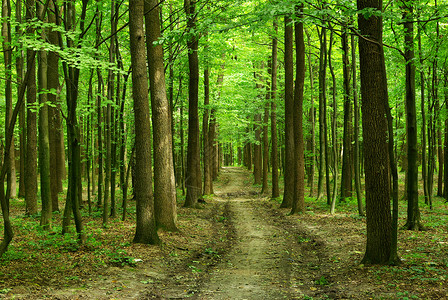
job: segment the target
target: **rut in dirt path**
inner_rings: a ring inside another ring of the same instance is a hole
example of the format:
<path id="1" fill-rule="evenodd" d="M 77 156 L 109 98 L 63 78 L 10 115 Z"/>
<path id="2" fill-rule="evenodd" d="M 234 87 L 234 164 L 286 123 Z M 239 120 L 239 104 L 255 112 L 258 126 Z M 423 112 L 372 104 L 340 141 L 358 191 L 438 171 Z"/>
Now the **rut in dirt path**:
<path id="1" fill-rule="evenodd" d="M 279 229 L 271 223 L 259 197 L 254 196 L 255 192 L 248 182 L 247 172 L 237 168 L 223 168 L 222 175 L 224 186 L 217 189 L 217 201 L 228 201 L 228 206 L 235 231 L 234 245 L 223 261 L 209 274 L 209 280 L 202 285 L 199 299 L 274 299 L 289 298 L 289 275 L 290 271 L 289 256 L 286 246 L 287 242 L 283 237 Z"/>

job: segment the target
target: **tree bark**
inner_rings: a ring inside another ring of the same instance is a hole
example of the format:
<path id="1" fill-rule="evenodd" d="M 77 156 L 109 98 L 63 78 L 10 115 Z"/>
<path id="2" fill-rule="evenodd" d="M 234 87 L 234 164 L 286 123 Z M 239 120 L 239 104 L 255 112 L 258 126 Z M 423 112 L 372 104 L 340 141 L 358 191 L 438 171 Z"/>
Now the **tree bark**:
<path id="1" fill-rule="evenodd" d="M 152 184 L 151 147 L 149 136 L 150 130 L 149 104 L 148 97 L 148 85 L 146 63 L 144 24 L 144 0 L 130 0 L 129 5 L 129 24 L 131 55 L 132 77 L 133 86 L 132 90 L 134 102 L 135 140 L 135 173 L 136 171 L 134 191 L 137 203 L 136 206 L 137 211 L 136 214 L 137 219 L 136 230 L 133 241 L 136 243 L 153 244 L 159 244 L 154 214 L 154 208 Z"/>
<path id="2" fill-rule="evenodd" d="M 6 126 L 10 123 L 13 108 L 12 105 L 12 58 L 11 37 L 11 26 L 7 19 L 11 17 L 11 7 L 10 0 L 2 0 L 2 17 L 4 21 L 2 23 L 3 50 L 5 69 L 5 107 L 6 111 L 5 118 L 5 135 L 8 130 Z M 16 179 L 15 154 L 14 137 L 11 142 L 11 147 L 7 163 L 8 168 L 7 177 L 7 187 L 6 198 L 8 199 L 17 197 L 16 188 Z"/>
<path id="3" fill-rule="evenodd" d="M 359 160 L 360 158 L 359 135 L 359 109 L 357 93 L 357 80 L 356 63 L 355 42 L 354 35 L 352 35 L 351 37 L 352 69 L 352 78 L 353 92 L 354 114 L 354 169 L 355 183 L 355 187 L 357 198 L 358 209 L 358 213 L 360 216 L 364 216 L 364 208 L 363 206 L 360 175 L 360 164 Z"/>
<path id="4" fill-rule="evenodd" d="M 288 16 L 286 16 L 284 21 L 285 25 L 285 56 L 284 60 L 285 70 L 285 153 L 284 176 L 284 191 L 283 200 L 280 207 L 285 208 L 291 208 L 292 206 L 294 195 L 294 179 L 295 175 L 294 166 L 294 156 L 295 152 L 294 147 L 295 147 L 294 140 L 294 95 L 293 52 L 293 32 L 292 19 Z"/>
<path id="5" fill-rule="evenodd" d="M 148 63 L 150 84 L 153 132 L 154 170 L 154 206 L 156 226 L 169 231 L 177 231 L 176 191 L 172 150 L 172 135 L 170 108 L 170 104 L 167 97 L 164 70 L 162 45 L 152 45 L 161 37 L 160 28 L 159 9 L 157 0 L 145 0 L 145 11 L 147 11 L 145 18 L 146 31 L 147 51 Z"/>
<path id="6" fill-rule="evenodd" d="M 33 215 L 37 213 L 37 116 L 35 111 L 37 95 L 36 94 L 36 79 L 35 60 L 30 58 L 35 55 L 33 49 L 27 49 L 27 69 L 30 69 L 30 77 L 28 78 L 27 89 L 27 113 L 26 150 L 25 177 L 25 192 L 26 214 Z M 35 0 L 26 0 L 26 18 L 29 23 L 35 16 Z M 34 30 L 33 25 L 27 28 L 27 34 L 33 34 Z"/>
<path id="7" fill-rule="evenodd" d="M 39 122 L 38 126 L 39 136 L 39 162 L 40 182 L 40 186 L 42 209 L 40 224 L 44 229 L 49 229 L 51 226 L 52 212 L 52 202 L 50 184 L 50 156 L 49 133 L 47 94 L 46 90 L 48 89 L 47 82 L 47 52 L 43 50 L 39 51 L 38 64 L 39 104 L 40 104 L 39 113 Z M 43 4 L 38 4 L 39 14 L 42 15 L 43 8 Z M 42 38 L 45 38 L 46 33 L 42 31 Z"/>
<path id="8" fill-rule="evenodd" d="M 59 211 L 59 192 L 62 192 L 62 179 L 61 168 L 65 168 L 65 161 L 61 159 L 61 152 L 65 150 L 61 147 L 61 137 L 63 134 L 61 118 L 59 108 L 60 104 L 58 100 L 58 96 L 54 93 L 59 90 L 59 74 L 58 67 L 59 57 L 57 53 L 50 51 L 47 55 L 47 69 L 51 70 L 47 74 L 47 88 L 54 92 L 47 94 L 48 101 L 53 105 L 48 107 L 49 138 L 50 158 L 50 183 L 52 203 L 52 211 Z M 56 25 L 56 16 L 54 12 L 54 5 L 52 1 L 49 2 L 48 17 L 48 22 Z M 56 31 L 54 31 L 50 28 L 48 32 L 48 36 L 49 42 L 53 45 L 58 45 L 58 36 Z M 64 165 L 60 166 L 61 162 Z"/>
<path id="9" fill-rule="evenodd" d="M 341 175 L 341 198 L 344 199 L 352 196 L 352 186 L 353 178 L 352 174 L 353 166 L 353 148 L 352 144 L 353 140 L 352 123 L 352 105 L 350 102 L 350 77 L 348 33 L 347 35 L 348 26 L 344 25 L 342 36 L 343 64 L 343 70 L 344 104 L 344 117 L 343 140 L 342 174 Z"/>
<path id="10" fill-rule="evenodd" d="M 271 177 L 272 185 L 272 198 L 277 198 L 280 196 L 279 187 L 279 175 L 278 171 L 279 167 L 278 158 L 278 146 L 277 123 L 277 114 L 276 110 L 277 92 L 277 68 L 278 64 L 277 59 L 278 42 L 277 38 L 278 28 L 277 20 L 275 18 L 273 25 L 275 31 L 275 35 L 272 41 L 272 54 L 271 59 L 272 63 L 271 70 L 271 97 L 270 95 L 271 103 L 271 150 L 272 178 Z"/>
<path id="11" fill-rule="evenodd" d="M 324 173 L 327 169 L 326 167 L 328 163 L 326 159 L 327 157 L 327 150 L 326 143 L 327 145 L 326 128 L 326 76 L 327 56 L 326 43 L 326 29 L 327 28 L 323 27 L 320 32 L 319 37 L 320 43 L 319 66 L 319 150 L 318 179 L 318 183 L 317 200 L 319 200 L 323 197 L 324 177 Z M 328 197 L 327 200 L 328 203 Z"/>
<path id="12" fill-rule="evenodd" d="M 329 67 L 332 79 L 332 105 L 331 126 L 332 148 L 332 157 L 333 181 L 333 193 L 331 198 L 331 202 L 330 213 L 334 214 L 335 210 L 335 206 L 337 197 L 338 173 L 338 166 L 337 143 L 337 113 L 336 90 L 336 78 L 334 70 L 332 63 L 332 55 L 333 41 L 334 33 L 333 28 L 330 28 L 331 33 L 328 54 L 328 59 Z"/>
<path id="13" fill-rule="evenodd" d="M 303 97 L 305 74 L 305 52 L 303 28 L 303 22 L 300 20 L 303 19 L 302 10 L 304 8 L 296 6 L 296 11 L 298 14 L 298 20 L 294 23 L 295 31 L 296 64 L 296 78 L 294 94 L 294 114 L 293 118 L 294 130 L 294 196 L 292 204 L 291 214 L 299 213 L 303 213 L 305 210 L 304 193 L 305 195 L 305 170 L 303 132 Z"/>
<path id="14" fill-rule="evenodd" d="M 310 197 L 313 195 L 314 189 L 315 158 L 316 153 L 315 140 L 315 113 L 313 91 L 314 93 L 314 72 L 311 61 L 311 39 L 310 34 L 306 32 L 307 36 L 309 52 L 308 56 L 308 60 L 310 81 L 310 90 L 312 91 L 310 97 L 310 105 L 309 116 L 310 128 L 311 126 L 309 137 L 307 141 L 307 150 L 309 154 L 309 158 L 307 164 L 307 178 L 308 184 L 310 188 L 310 194 L 309 192 Z"/>
<path id="15" fill-rule="evenodd" d="M 364 36 L 368 36 L 369 40 L 359 38 L 360 68 L 363 121 L 362 119 L 364 148 L 365 170 L 366 198 L 367 226 L 367 239 L 365 256 L 362 261 L 363 263 L 384 264 L 389 262 L 391 247 L 391 231 L 392 227 L 390 209 L 390 170 L 387 143 L 388 138 L 385 105 L 387 98 L 387 84 L 385 70 L 384 54 L 382 44 L 382 18 L 378 16 L 371 16 L 366 19 L 363 14 L 358 14 L 358 21 L 360 33 Z M 382 5 L 382 0 L 357 0 L 357 6 L 358 10 L 369 8 L 381 11 Z"/>
<path id="16" fill-rule="evenodd" d="M 26 147 L 26 105 L 21 105 L 19 112 L 19 126 L 20 130 L 19 137 L 20 156 L 19 167 L 19 188 L 18 197 L 25 198 L 25 181 Z M 24 51 L 21 49 L 16 57 L 16 68 L 17 80 L 18 86 L 17 91 L 19 94 L 24 75 Z M 17 23 L 15 33 L 19 35 L 23 34 L 23 30 L 21 29 L 22 17 L 22 2 L 17 0 L 15 8 L 15 17 Z"/>
<path id="17" fill-rule="evenodd" d="M 200 164 L 199 120 L 198 111 L 198 90 L 199 72 L 198 49 L 198 37 L 193 35 L 188 38 L 187 44 L 188 50 L 189 72 L 189 106 L 188 139 L 187 159 L 186 182 L 187 192 L 184 207 L 197 207 L 199 198 L 201 197 L 202 183 Z M 184 0 L 184 6 L 187 16 L 187 31 L 192 32 L 196 30 L 196 19 L 195 10 L 196 0 Z"/>
<path id="18" fill-rule="evenodd" d="M 403 2 L 402 7 L 403 11 L 404 27 L 405 57 L 406 62 L 405 66 L 406 70 L 406 109 L 407 113 L 406 117 L 407 121 L 406 123 L 407 127 L 406 131 L 407 137 L 407 191 L 407 220 L 405 228 L 411 230 L 417 230 L 421 229 L 420 218 L 420 214 L 418 202 L 418 159 L 417 126 L 417 119 L 415 93 L 415 89 L 414 38 L 413 13 L 413 7 Z"/>

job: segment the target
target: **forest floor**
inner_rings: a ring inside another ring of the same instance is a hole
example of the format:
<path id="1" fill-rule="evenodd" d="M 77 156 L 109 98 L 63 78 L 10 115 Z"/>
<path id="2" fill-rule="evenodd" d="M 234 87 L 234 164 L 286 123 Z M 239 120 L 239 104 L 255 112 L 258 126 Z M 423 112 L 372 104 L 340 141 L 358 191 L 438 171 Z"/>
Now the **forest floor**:
<path id="1" fill-rule="evenodd" d="M 179 299 L 183 298 L 202 299 L 448 299 L 448 265 L 447 206 L 442 199 L 436 197 L 433 211 L 422 205 L 422 219 L 428 230 L 421 232 L 399 231 L 399 255 L 403 261 L 400 266 L 365 266 L 360 264 L 365 246 L 365 218 L 357 217 L 355 200 L 337 204 L 337 214 L 330 215 L 326 204 L 311 198 L 306 198 L 307 210 L 305 214 L 290 216 L 287 209 L 279 209 L 279 202 L 259 194 L 260 188 L 252 185 L 250 173 L 242 168 L 225 167 L 215 185 L 215 195 L 206 200 L 200 209 L 187 209 L 179 207 L 178 233 L 159 232 L 163 244 L 156 246 L 130 244 L 135 227 L 131 212 L 125 222 L 113 218 L 106 229 L 101 226 L 101 211 L 89 215 L 83 211 L 88 242 L 79 248 L 73 235 L 60 236 L 60 215 L 56 215 L 52 232 L 46 232 L 38 227 L 38 217 L 23 217 L 23 200 L 11 201 L 13 226 L 17 232 L 9 251 L 0 260 L 0 299 Z M 405 202 L 401 205 L 400 224 L 405 222 Z"/>

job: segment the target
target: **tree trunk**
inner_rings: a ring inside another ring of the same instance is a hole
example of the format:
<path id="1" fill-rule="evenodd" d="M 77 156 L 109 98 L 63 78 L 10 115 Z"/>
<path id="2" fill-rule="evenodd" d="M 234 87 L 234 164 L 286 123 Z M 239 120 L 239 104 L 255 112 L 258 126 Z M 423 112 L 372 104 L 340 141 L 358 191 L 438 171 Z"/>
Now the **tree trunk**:
<path id="1" fill-rule="evenodd" d="M 159 244 L 154 214 L 154 208 L 152 184 L 151 147 L 149 136 L 150 130 L 149 104 L 148 97 L 148 85 L 146 63 L 144 24 L 144 0 L 130 0 L 129 5 L 129 24 L 131 55 L 132 77 L 132 90 L 134 102 L 135 140 L 135 173 L 136 171 L 134 191 L 137 203 L 136 204 L 136 231 L 133 241 L 136 243 L 155 244 Z"/>
<path id="2" fill-rule="evenodd" d="M 422 143 L 421 141 L 422 155 L 422 177 L 424 194 L 425 200 L 425 204 L 428 197 L 427 176 L 427 170 L 426 147 L 426 117 L 424 105 L 425 105 L 425 99 L 424 72 L 422 69 L 420 72 L 420 78 L 421 108 L 422 122 L 421 135 Z M 418 49 L 419 53 L 420 63 L 423 67 L 424 58 L 423 57 L 421 37 L 421 26 L 418 26 Z"/>
<path id="3" fill-rule="evenodd" d="M 37 116 L 35 111 L 36 103 L 36 79 L 35 60 L 30 58 L 35 55 L 33 49 L 27 49 L 27 69 L 30 69 L 30 74 L 27 85 L 27 116 L 26 121 L 27 125 L 26 138 L 27 141 L 26 146 L 25 180 L 25 192 L 26 214 L 33 215 L 37 213 Z M 35 0 L 26 0 L 26 18 L 29 23 L 35 16 Z M 27 34 L 33 34 L 35 28 L 31 26 L 27 30 Z"/>
<path id="4" fill-rule="evenodd" d="M 58 166 L 61 162 L 61 151 L 65 150 L 61 146 L 61 137 L 63 134 L 61 118 L 59 108 L 60 103 L 59 103 L 57 95 L 53 93 L 48 93 L 47 95 L 48 101 L 53 105 L 48 107 L 49 144 L 50 148 L 50 183 L 52 203 L 52 211 L 59 211 L 59 194 L 62 190 L 62 179 L 61 168 L 65 168 L 65 161 L 62 160 L 63 166 Z M 47 72 L 47 89 L 55 91 L 59 90 L 59 74 L 58 67 L 59 57 L 57 53 L 50 51 L 47 55 L 47 65 L 51 72 Z M 52 1 L 49 2 L 48 17 L 48 22 L 52 24 L 56 24 L 56 16 L 54 12 L 54 5 Z M 48 33 L 49 42 L 53 45 L 58 45 L 58 37 L 57 32 L 49 28 Z"/>
<path id="5" fill-rule="evenodd" d="M 417 230 L 421 229 L 420 218 L 420 213 L 418 203 L 418 166 L 417 119 L 415 93 L 414 37 L 413 14 L 413 7 L 403 2 L 402 6 L 404 23 L 403 22 L 404 30 L 405 54 L 406 65 L 405 63 L 406 73 L 406 106 L 407 116 L 406 114 L 407 123 L 406 121 L 407 128 L 406 132 L 407 136 L 407 191 L 407 222 L 404 228 L 411 230 Z"/>
<path id="6" fill-rule="evenodd" d="M 336 90 L 336 78 L 333 66 L 332 65 L 332 56 L 333 40 L 334 32 L 332 28 L 330 28 L 331 32 L 330 37 L 330 43 L 328 53 L 328 57 L 329 67 L 332 79 L 332 111 L 333 109 L 331 120 L 331 125 L 332 147 L 332 159 L 333 163 L 332 167 L 333 171 L 333 192 L 332 196 L 331 201 L 330 213 L 334 215 L 337 196 L 338 172 L 338 166 L 337 143 L 337 113 Z"/>
<path id="7" fill-rule="evenodd" d="M 188 138 L 186 182 L 187 192 L 184 207 L 197 207 L 198 200 L 201 196 L 202 184 L 200 165 L 200 153 L 199 130 L 198 101 L 199 62 L 198 59 L 198 36 L 190 36 L 187 43 L 188 50 L 189 72 L 189 107 Z M 187 16 L 187 27 L 190 32 L 196 30 L 196 19 L 195 10 L 196 0 L 184 0 L 184 6 Z"/>
<path id="8" fill-rule="evenodd" d="M 263 134 L 262 139 L 263 143 L 262 156 L 262 189 L 261 194 L 267 194 L 269 189 L 268 185 L 269 151 L 269 138 L 268 134 L 269 120 L 269 112 L 270 102 L 269 104 L 270 99 L 269 84 L 267 84 L 266 87 L 267 91 L 266 92 L 266 101 L 264 106 L 263 127 Z M 272 72 L 272 68 L 270 60 L 267 65 L 269 65 L 268 70 L 269 76 Z"/>
<path id="9" fill-rule="evenodd" d="M 352 183 L 353 179 L 352 172 L 353 168 L 352 149 L 353 136 L 352 129 L 352 106 L 350 102 L 350 76 L 348 35 L 347 33 L 348 27 L 344 25 L 342 36 L 343 64 L 343 73 L 344 81 L 343 79 L 344 95 L 344 117 L 343 140 L 343 154 L 342 163 L 341 186 L 341 198 L 344 199 L 352 196 Z"/>
<path id="10" fill-rule="evenodd" d="M 355 187 L 357 198 L 358 209 L 358 213 L 360 216 L 364 216 L 364 210 L 362 198 L 363 198 L 362 194 L 360 178 L 360 161 L 359 132 L 359 110 L 357 92 L 357 85 L 356 64 L 355 41 L 354 35 L 351 35 L 351 39 L 352 67 L 352 78 L 353 92 L 354 114 L 354 169 L 355 183 Z"/>
<path id="11" fill-rule="evenodd" d="M 284 191 L 283 200 L 280 207 L 285 208 L 291 208 L 292 206 L 294 195 L 294 178 L 295 174 L 294 163 L 295 146 L 294 141 L 294 82 L 293 65 L 294 67 L 293 58 L 293 32 L 292 19 L 287 15 L 284 20 L 285 24 L 285 54 L 284 58 L 285 72 L 285 148 L 284 181 Z"/>
<path id="12" fill-rule="evenodd" d="M 77 116 L 78 87 L 79 83 L 79 69 L 72 66 L 68 66 L 65 62 L 63 65 L 66 82 L 66 93 L 67 115 L 66 121 L 67 127 L 67 134 L 69 154 L 69 195 L 68 200 L 70 203 L 74 218 L 78 240 L 79 243 L 84 243 L 86 238 L 83 226 L 80 210 L 80 200 L 81 196 L 79 193 L 81 182 L 81 158 L 80 133 Z M 73 1 L 64 3 L 65 21 L 65 30 L 69 32 L 74 32 L 75 16 L 75 3 Z M 88 0 L 83 0 L 82 9 L 80 19 L 80 31 L 83 32 L 84 23 Z M 68 48 L 75 48 L 74 40 L 68 36 L 66 43 Z M 60 47 L 63 48 L 62 39 L 60 36 Z"/>
<path id="13" fill-rule="evenodd" d="M 6 126 L 10 123 L 13 108 L 12 105 L 12 86 L 11 82 L 12 76 L 12 58 L 11 37 L 11 26 L 7 19 L 11 17 L 11 7 L 10 0 L 2 0 L 2 15 L 4 22 L 2 22 L 3 51 L 6 76 L 5 85 L 5 107 L 6 111 L 5 118 L 5 135 L 8 130 Z M 9 151 L 8 161 L 6 162 L 8 170 L 7 173 L 7 185 L 6 198 L 8 199 L 17 197 L 16 188 L 16 179 L 15 154 L 14 137 L 11 142 L 11 148 Z"/>
<path id="14" fill-rule="evenodd" d="M 153 130 L 154 172 L 154 206 L 156 226 L 169 231 L 177 231 L 176 195 L 176 191 L 172 150 L 172 135 L 170 108 L 166 92 L 162 45 L 153 45 L 154 42 L 158 41 L 161 35 L 160 30 L 159 9 L 157 0 L 145 0 L 145 11 L 150 11 L 145 16 L 147 51 L 148 62 L 150 85 L 152 114 Z"/>
<path id="15" fill-rule="evenodd" d="M 276 103 L 277 101 L 277 68 L 278 64 L 277 59 L 278 42 L 277 38 L 278 26 L 277 21 L 275 18 L 273 25 L 275 31 L 275 35 L 272 41 L 272 55 L 271 59 L 272 63 L 271 70 L 271 103 L 271 149 L 272 179 L 272 198 L 277 198 L 280 196 L 279 187 L 279 177 L 278 148 L 277 121 Z"/>
<path id="16" fill-rule="evenodd" d="M 203 130 L 202 128 L 203 136 L 203 148 L 204 180 L 204 184 L 203 195 L 209 195 L 213 194 L 212 166 L 212 147 L 210 143 L 210 111 L 209 104 L 210 96 L 209 63 L 207 60 L 206 66 L 204 70 L 204 104 L 205 108 L 203 118 Z"/>
<path id="17" fill-rule="evenodd" d="M 318 183 L 317 200 L 319 200 L 323 197 L 324 175 L 328 162 L 326 162 L 327 155 L 326 146 L 326 139 L 327 141 L 326 132 L 326 69 L 327 61 L 326 38 L 326 29 L 327 28 L 323 27 L 320 32 L 319 37 L 320 43 L 319 66 L 319 147 L 320 151 L 319 155 L 318 174 Z"/>
<path id="18" fill-rule="evenodd" d="M 382 264 L 389 262 L 391 247 L 391 231 L 392 227 L 390 209 L 390 170 L 387 143 L 388 138 L 385 105 L 387 98 L 387 84 L 385 70 L 384 52 L 382 46 L 382 18 L 377 16 L 371 16 L 367 19 L 360 13 L 357 18 L 361 35 L 370 37 L 368 41 L 362 38 L 359 39 L 360 66 L 362 105 L 362 118 L 365 165 L 366 201 L 367 223 L 367 240 L 365 256 L 362 261 L 363 263 Z M 358 0 L 357 5 L 358 10 L 369 8 L 381 10 L 383 2 L 376 0 Z"/>
<path id="19" fill-rule="evenodd" d="M 19 112 L 19 126 L 20 130 L 19 137 L 20 161 L 19 162 L 19 188 L 18 197 L 25 198 L 25 181 L 26 147 L 26 105 L 21 105 Z M 24 53 L 21 49 L 16 57 L 16 70 L 17 79 L 18 86 L 17 91 L 19 94 L 24 75 Z M 20 36 L 23 32 L 21 27 L 22 19 L 22 2 L 17 0 L 15 8 L 15 17 L 17 23 L 15 33 Z M 23 48 L 21 44 L 19 44 L 19 48 Z"/>
<path id="20" fill-rule="evenodd" d="M 310 188 L 310 193 L 308 194 L 312 197 L 314 189 L 315 158 L 315 113 L 313 91 L 314 93 L 314 72 L 311 61 L 311 41 L 310 34 L 306 32 L 307 36 L 308 44 L 308 48 L 310 52 L 308 55 L 308 59 L 310 82 L 310 90 L 312 91 L 310 97 L 310 105 L 309 116 L 310 128 L 311 126 L 309 137 L 307 141 L 307 150 L 309 154 L 309 158 L 307 164 L 307 178 L 308 184 Z"/>
<path id="21" fill-rule="evenodd" d="M 50 184 L 50 157 L 49 134 L 47 95 L 46 90 L 48 89 L 47 82 L 47 52 L 43 50 L 39 51 L 38 68 L 39 100 L 40 107 L 39 110 L 39 122 L 38 126 L 39 136 L 39 162 L 40 182 L 40 186 L 42 209 L 40 224 L 44 229 L 49 229 L 51 226 L 52 210 L 52 202 Z M 42 15 L 43 8 L 43 4 L 38 4 L 39 14 Z M 42 31 L 42 38 L 45 38 L 46 32 Z"/>
<path id="22" fill-rule="evenodd" d="M 293 118 L 294 130 L 294 196 L 292 204 L 291 214 L 299 213 L 303 213 L 305 210 L 304 193 L 305 195 L 305 170 L 303 132 L 303 97 L 305 74 L 305 53 L 303 27 L 303 22 L 299 21 L 303 19 L 302 11 L 303 7 L 296 6 L 296 11 L 299 15 L 299 19 L 294 23 L 295 31 L 296 64 L 296 78 L 294 94 L 294 114 Z"/>

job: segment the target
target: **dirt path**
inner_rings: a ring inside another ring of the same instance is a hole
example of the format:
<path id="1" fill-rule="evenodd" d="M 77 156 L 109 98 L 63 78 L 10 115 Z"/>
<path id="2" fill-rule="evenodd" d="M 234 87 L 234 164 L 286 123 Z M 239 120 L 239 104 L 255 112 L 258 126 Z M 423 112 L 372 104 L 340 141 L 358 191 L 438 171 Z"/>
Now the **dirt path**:
<path id="1" fill-rule="evenodd" d="M 209 281 L 204 283 L 201 287 L 200 299 L 276 299 L 289 297 L 289 287 L 282 283 L 288 280 L 289 274 L 288 253 L 285 249 L 286 242 L 278 228 L 272 225 L 266 218 L 266 213 L 256 202 L 262 201 L 254 195 L 254 191 L 247 187 L 247 173 L 240 169 L 232 168 L 227 168 L 222 171 L 222 176 L 227 179 L 224 187 L 218 187 L 217 201 L 228 201 L 228 207 L 231 217 L 231 221 L 235 229 L 234 245 L 223 261 L 211 271 Z"/>

